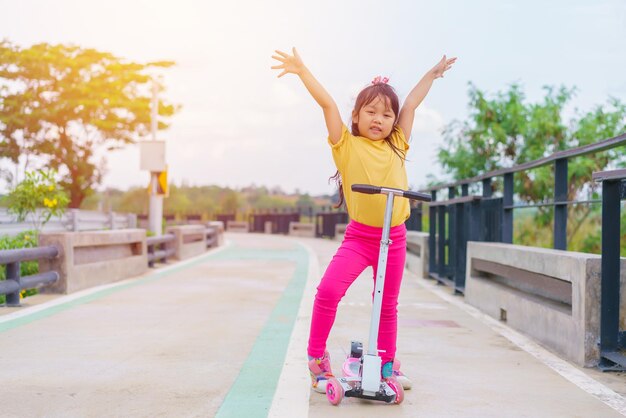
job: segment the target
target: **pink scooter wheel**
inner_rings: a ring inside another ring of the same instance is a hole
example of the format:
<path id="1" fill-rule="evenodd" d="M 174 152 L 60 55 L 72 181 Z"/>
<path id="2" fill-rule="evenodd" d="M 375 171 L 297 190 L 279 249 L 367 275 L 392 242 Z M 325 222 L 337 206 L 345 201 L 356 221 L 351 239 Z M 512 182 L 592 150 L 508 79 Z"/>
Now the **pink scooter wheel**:
<path id="1" fill-rule="evenodd" d="M 344 397 L 344 390 L 343 388 L 337 379 L 333 377 L 328 380 L 326 387 L 326 395 L 329 402 L 333 405 L 339 405 Z"/>
<path id="2" fill-rule="evenodd" d="M 403 386 L 394 378 L 392 378 L 387 380 L 387 384 L 396 394 L 396 396 L 393 402 L 395 404 L 399 404 L 403 402 L 404 398 L 404 391 Z"/>

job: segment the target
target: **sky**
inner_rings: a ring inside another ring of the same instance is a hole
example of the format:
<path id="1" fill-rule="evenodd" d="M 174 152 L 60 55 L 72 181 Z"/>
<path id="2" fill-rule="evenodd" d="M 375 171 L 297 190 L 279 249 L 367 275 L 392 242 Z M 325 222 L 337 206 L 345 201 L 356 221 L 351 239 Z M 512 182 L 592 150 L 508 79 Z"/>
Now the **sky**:
<path id="1" fill-rule="evenodd" d="M 305 2 L 293 0 L 239 1 L 87 0 L 23 1 L 0 0 L 0 36 L 24 48 L 40 42 L 72 44 L 107 51 L 132 62 L 171 60 L 177 63 L 164 74 L 165 99 L 183 106 L 157 138 L 165 141 L 170 181 L 177 185 L 216 185 L 237 188 L 253 185 L 320 195 L 335 192 L 327 178 L 335 173 L 321 110 L 296 76 L 289 74 L 279 79 L 271 56 L 276 48 L 288 52 L 295 45 L 308 68 L 333 96 L 346 124 L 357 94 L 377 75 L 387 76 L 402 99 L 444 53 L 459 59 L 443 79 L 438 79 L 416 113 L 407 165 L 409 184 L 414 188 L 424 187 L 428 173 L 442 179 L 444 174 L 436 162 L 437 149 L 442 143 L 441 128 L 455 120 L 464 120 L 468 115 L 468 82 L 490 94 L 507 89 L 513 83 L 521 83 L 529 102 L 542 100 L 544 85 L 578 87 L 571 110 L 589 111 L 612 96 L 626 102 L 626 0 L 565 1 L 457 0 L 423 1 L 318 0 Z M 101 187 L 125 188 L 148 185 L 149 173 L 139 170 L 139 147 L 133 144 L 120 151 L 99 153 L 97 158 L 105 158 L 107 171 Z"/>

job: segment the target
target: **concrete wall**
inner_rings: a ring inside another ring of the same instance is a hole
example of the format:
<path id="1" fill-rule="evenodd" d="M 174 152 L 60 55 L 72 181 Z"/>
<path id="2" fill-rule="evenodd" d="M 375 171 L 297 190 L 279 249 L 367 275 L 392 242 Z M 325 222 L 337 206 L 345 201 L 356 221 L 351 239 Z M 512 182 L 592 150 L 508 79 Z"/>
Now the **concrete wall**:
<path id="1" fill-rule="evenodd" d="M 117 281 L 127 278 L 140 275 L 147 271 L 146 232 L 142 229 L 128 229 L 124 230 L 52 233 L 41 233 L 39 240 L 39 246 L 56 245 L 60 252 L 59 257 L 53 260 L 40 260 L 40 272 L 55 270 L 59 273 L 60 279 L 55 283 L 41 288 L 41 293 L 71 293 L 87 288 Z"/>
<path id="2" fill-rule="evenodd" d="M 166 233 L 170 233 L 175 236 L 174 247 L 176 252 L 174 257 L 178 260 L 182 260 L 204 253 L 207 247 L 206 240 L 206 229 L 204 225 L 184 225 L 180 226 L 171 226 L 166 229 Z"/>
<path id="3" fill-rule="evenodd" d="M 226 226 L 227 231 L 232 232 L 249 232 L 249 226 L 248 222 L 240 221 L 227 221 L 227 228 Z"/>
<path id="4" fill-rule="evenodd" d="M 493 317 L 501 320 L 504 314 L 508 325 L 531 336 L 541 343 L 579 365 L 590 367 L 597 365 L 599 359 L 600 303 L 600 271 L 601 259 L 598 255 L 497 243 L 487 243 L 469 242 L 468 247 L 465 298 L 467 302 Z M 471 268 L 474 259 L 489 261 L 521 270 L 548 276 L 547 281 L 558 280 L 554 284 L 571 286 L 571 305 L 545 297 L 541 291 L 535 292 L 518 285 L 509 278 L 485 274 Z M 620 320 L 621 330 L 626 324 L 626 258 L 621 261 L 621 307 Z"/>
<path id="5" fill-rule="evenodd" d="M 315 229 L 316 225 L 312 223 L 290 222 L 289 225 L 289 235 L 292 236 L 304 237 L 308 237 L 315 238 Z"/>
<path id="6" fill-rule="evenodd" d="M 429 233 L 425 232 L 411 231 L 407 231 L 407 247 L 406 268 L 423 278 L 428 278 L 429 247 L 428 244 L 429 237 Z"/>

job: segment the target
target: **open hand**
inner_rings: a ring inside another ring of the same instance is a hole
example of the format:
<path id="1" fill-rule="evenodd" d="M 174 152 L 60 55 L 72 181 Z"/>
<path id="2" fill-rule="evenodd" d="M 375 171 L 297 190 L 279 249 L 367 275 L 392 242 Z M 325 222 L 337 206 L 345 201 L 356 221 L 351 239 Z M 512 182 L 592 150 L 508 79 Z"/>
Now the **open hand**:
<path id="1" fill-rule="evenodd" d="M 271 69 L 280 69 L 284 70 L 277 76 L 280 77 L 288 73 L 292 73 L 297 75 L 301 73 L 305 67 L 298 53 L 294 47 L 292 50 L 293 56 L 278 50 L 274 51 L 279 55 L 274 55 L 271 57 L 282 63 L 281 65 L 272 66 Z"/>
<path id="2" fill-rule="evenodd" d="M 455 57 L 447 59 L 446 55 L 443 55 L 442 59 L 433 67 L 431 71 L 435 79 L 438 78 L 443 77 L 444 73 L 451 68 L 451 67 L 455 62 L 457 58 Z"/>

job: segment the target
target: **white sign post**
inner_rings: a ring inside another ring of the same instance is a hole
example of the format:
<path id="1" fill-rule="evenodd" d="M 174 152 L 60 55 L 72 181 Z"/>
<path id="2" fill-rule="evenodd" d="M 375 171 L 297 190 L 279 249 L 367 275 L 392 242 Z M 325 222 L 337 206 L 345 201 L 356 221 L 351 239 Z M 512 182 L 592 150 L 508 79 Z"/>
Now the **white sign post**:
<path id="1" fill-rule="evenodd" d="M 149 205 L 149 225 L 148 229 L 153 232 L 156 237 L 162 235 L 163 203 L 163 195 L 158 193 L 158 178 L 160 173 L 166 171 L 167 167 L 165 157 L 165 142 L 156 140 L 158 117 L 158 89 L 156 81 L 153 80 L 153 91 L 151 115 L 151 141 L 144 141 L 140 143 L 140 169 L 150 171 L 151 175 L 149 189 L 150 200 Z"/>

